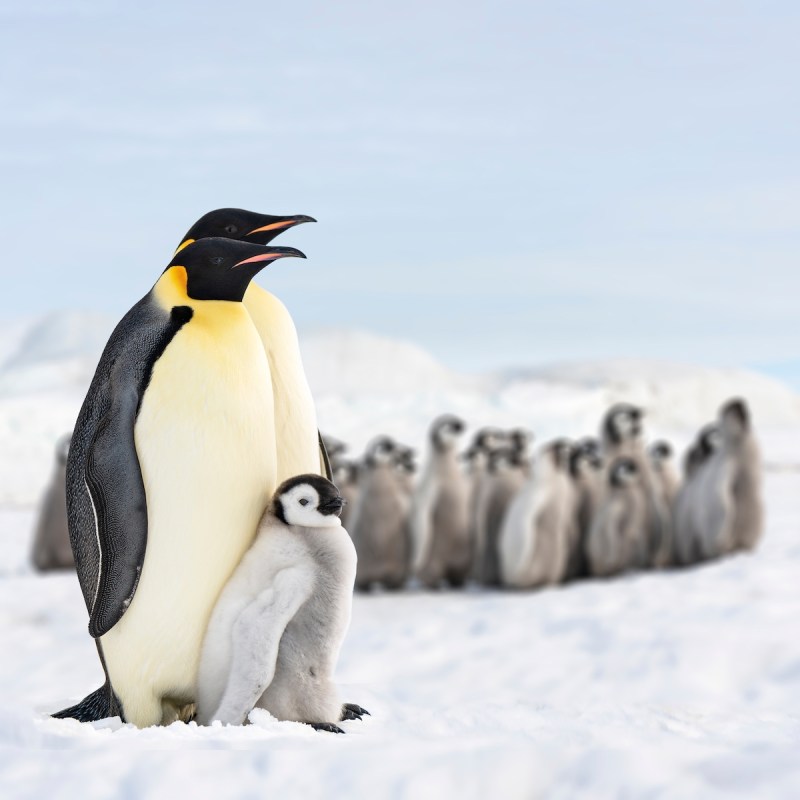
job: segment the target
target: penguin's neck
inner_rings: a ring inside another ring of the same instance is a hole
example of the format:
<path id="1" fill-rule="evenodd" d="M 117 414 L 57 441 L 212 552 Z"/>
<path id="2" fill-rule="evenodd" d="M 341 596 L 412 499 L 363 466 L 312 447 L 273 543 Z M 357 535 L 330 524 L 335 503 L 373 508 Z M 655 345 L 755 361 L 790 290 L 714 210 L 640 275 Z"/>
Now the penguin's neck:
<path id="1" fill-rule="evenodd" d="M 192 322 L 193 326 L 204 325 L 209 327 L 226 326 L 246 318 L 246 312 L 241 302 L 217 300 L 197 300 L 190 297 L 187 292 L 187 278 L 186 269 L 181 266 L 175 266 L 165 271 L 153 287 L 152 293 L 157 303 L 168 313 L 176 306 L 190 307 L 193 312 Z"/>

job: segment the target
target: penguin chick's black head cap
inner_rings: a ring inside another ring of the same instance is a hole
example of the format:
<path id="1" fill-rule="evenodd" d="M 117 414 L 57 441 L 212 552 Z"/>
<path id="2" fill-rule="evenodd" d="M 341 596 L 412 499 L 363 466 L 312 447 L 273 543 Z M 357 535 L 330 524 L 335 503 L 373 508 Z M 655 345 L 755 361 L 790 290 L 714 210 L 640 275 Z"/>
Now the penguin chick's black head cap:
<path id="1" fill-rule="evenodd" d="M 636 462 L 629 458 L 619 458 L 611 465 L 610 476 L 609 476 L 611 485 L 615 487 L 620 487 L 624 486 L 632 480 L 639 472 Z"/>
<path id="2" fill-rule="evenodd" d="M 207 213 L 195 222 L 182 239 L 180 247 L 197 240 L 213 237 L 226 238 L 260 244 L 266 244 L 287 229 L 306 222 L 316 222 L 315 218 L 305 215 L 281 216 L 267 215 L 236 208 L 221 208 Z"/>
<path id="3" fill-rule="evenodd" d="M 190 298 L 197 300 L 241 301 L 252 278 L 271 261 L 286 257 L 306 258 L 302 252 L 293 248 L 260 245 L 217 237 L 203 239 L 190 244 L 175 255 L 167 268 L 182 267 L 186 270 L 187 293 Z"/>
<path id="4" fill-rule="evenodd" d="M 332 482 L 321 476 L 314 474 L 302 474 L 288 479 L 281 484 L 274 494 L 270 509 L 274 515 L 284 523 L 288 525 L 282 499 L 289 491 L 298 486 L 305 485 L 311 486 L 316 492 L 318 497 L 317 511 L 324 516 L 333 515 L 338 516 L 341 512 L 344 502 L 337 488 Z"/>

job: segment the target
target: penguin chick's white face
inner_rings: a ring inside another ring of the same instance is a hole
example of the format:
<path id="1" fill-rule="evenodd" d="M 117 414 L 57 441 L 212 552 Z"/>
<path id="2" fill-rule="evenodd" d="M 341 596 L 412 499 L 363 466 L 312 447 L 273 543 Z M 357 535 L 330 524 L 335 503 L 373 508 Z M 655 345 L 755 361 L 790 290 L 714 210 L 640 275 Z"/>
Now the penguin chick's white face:
<path id="1" fill-rule="evenodd" d="M 282 484 L 277 491 L 273 503 L 273 513 L 287 525 L 314 528 L 337 527 L 341 525 L 339 516 L 344 502 L 335 486 L 325 479 L 315 475 L 307 475 L 290 479 Z"/>

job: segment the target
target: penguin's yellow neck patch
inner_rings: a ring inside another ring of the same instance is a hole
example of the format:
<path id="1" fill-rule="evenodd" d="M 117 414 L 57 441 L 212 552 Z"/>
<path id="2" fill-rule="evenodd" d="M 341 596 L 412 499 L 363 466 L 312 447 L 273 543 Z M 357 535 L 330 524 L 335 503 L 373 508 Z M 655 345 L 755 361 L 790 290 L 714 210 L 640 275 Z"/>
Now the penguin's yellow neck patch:
<path id="1" fill-rule="evenodd" d="M 188 277 L 186 268 L 182 266 L 173 266 L 166 271 L 155 284 L 154 292 L 158 301 L 164 308 L 169 309 L 176 305 L 192 305 L 187 293 Z"/>

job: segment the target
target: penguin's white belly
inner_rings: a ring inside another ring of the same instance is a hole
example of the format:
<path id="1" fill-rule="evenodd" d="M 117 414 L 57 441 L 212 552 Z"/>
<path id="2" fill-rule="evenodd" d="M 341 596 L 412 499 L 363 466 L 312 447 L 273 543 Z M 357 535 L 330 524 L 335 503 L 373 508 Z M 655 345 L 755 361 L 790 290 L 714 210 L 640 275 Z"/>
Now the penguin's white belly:
<path id="1" fill-rule="evenodd" d="M 251 284 L 245 295 L 244 304 L 253 321 L 261 339 L 269 363 L 274 400 L 275 434 L 278 456 L 278 484 L 291 477 L 301 474 L 322 474 L 318 434 L 318 424 L 314 402 L 304 370 L 295 326 L 287 309 L 278 299 L 255 284 Z"/>
<path id="2" fill-rule="evenodd" d="M 194 319 L 178 333 L 155 366 L 135 427 L 135 440 L 146 491 L 148 511 L 148 540 L 141 578 L 129 609 L 102 641 L 111 679 L 129 721 L 142 725 L 158 723 L 154 710 L 164 698 L 190 703 L 194 697 L 200 651 L 207 624 L 218 595 L 252 541 L 261 516 L 276 486 L 277 473 L 270 375 L 261 343 L 248 317 L 243 324 L 192 330 Z"/>

